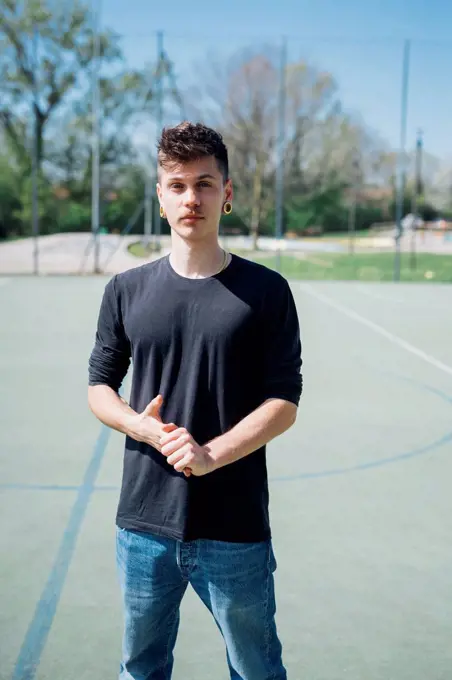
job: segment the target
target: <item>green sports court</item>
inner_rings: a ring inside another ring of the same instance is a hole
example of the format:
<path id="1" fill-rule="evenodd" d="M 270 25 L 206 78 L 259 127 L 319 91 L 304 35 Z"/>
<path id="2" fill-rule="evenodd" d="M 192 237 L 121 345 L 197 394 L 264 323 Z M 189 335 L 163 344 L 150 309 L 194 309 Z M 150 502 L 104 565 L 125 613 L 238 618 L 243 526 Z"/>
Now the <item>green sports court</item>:
<path id="1" fill-rule="evenodd" d="M 452 672 L 452 318 L 452 285 L 306 281 L 292 282 L 303 336 L 304 388 L 296 426 L 268 447 L 273 535 L 276 556 L 277 618 L 289 680 L 449 680 Z M 104 680 L 117 677 L 122 627 L 119 593 L 115 569 L 114 522 L 122 465 L 122 436 L 101 426 L 87 408 L 87 360 L 92 347 L 99 302 L 108 277 L 0 277 L 1 447 L 0 487 L 2 552 L 0 579 L 1 680 Z M 190 589 L 183 602 L 181 626 L 175 653 L 174 680 L 228 680 L 224 646 L 212 618 Z"/>

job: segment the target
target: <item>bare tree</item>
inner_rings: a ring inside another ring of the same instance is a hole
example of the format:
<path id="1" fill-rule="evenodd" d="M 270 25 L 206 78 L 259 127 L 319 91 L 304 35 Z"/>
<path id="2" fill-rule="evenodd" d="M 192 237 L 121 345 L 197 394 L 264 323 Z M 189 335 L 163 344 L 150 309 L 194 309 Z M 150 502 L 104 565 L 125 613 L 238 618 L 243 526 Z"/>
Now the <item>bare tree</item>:
<path id="1" fill-rule="evenodd" d="M 249 224 L 254 246 L 257 246 L 260 225 L 268 218 L 274 208 L 275 200 L 274 184 L 277 160 L 276 151 L 279 81 L 278 54 L 273 48 L 263 47 L 237 53 L 229 61 L 221 63 L 211 55 L 208 68 L 202 72 L 203 89 L 198 85 L 195 97 L 204 120 L 222 130 L 229 149 L 236 193 L 235 205 L 244 221 Z M 289 205 L 294 197 L 298 204 L 303 196 L 309 198 L 333 190 L 339 193 L 348 187 L 365 184 L 368 177 L 374 176 L 383 147 L 375 135 L 368 130 L 363 122 L 345 111 L 340 99 L 337 86 L 332 74 L 318 70 L 308 63 L 303 61 L 287 65 L 285 77 L 286 91 L 285 140 L 285 205 Z"/>

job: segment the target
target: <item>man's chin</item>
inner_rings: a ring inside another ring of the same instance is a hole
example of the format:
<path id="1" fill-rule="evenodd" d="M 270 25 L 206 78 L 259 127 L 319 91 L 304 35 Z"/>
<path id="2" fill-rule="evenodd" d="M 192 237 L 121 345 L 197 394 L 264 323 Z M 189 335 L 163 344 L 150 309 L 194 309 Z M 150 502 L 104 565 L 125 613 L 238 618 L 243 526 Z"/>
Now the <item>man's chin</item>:
<path id="1" fill-rule="evenodd" d="M 201 240 L 212 233 L 211 232 L 206 224 L 201 221 L 192 224 L 182 223 L 179 222 L 176 227 L 173 227 L 172 230 L 179 236 L 185 240 L 193 241 L 197 241 Z"/>

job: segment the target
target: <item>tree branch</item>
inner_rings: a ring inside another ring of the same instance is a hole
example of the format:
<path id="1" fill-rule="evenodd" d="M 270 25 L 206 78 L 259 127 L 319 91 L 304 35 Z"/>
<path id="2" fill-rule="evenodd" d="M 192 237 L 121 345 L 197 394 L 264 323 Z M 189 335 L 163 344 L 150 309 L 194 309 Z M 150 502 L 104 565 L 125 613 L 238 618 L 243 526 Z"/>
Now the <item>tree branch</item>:
<path id="1" fill-rule="evenodd" d="M 29 68 L 25 61 L 26 55 L 24 47 L 20 42 L 12 27 L 8 24 L 3 17 L 0 21 L 0 27 L 2 27 L 6 35 L 13 46 L 16 52 L 19 69 L 29 85 L 33 87 L 35 86 L 35 80 L 33 70 Z"/>
<path id="2" fill-rule="evenodd" d="M 19 158 L 23 161 L 27 158 L 27 153 L 23 137 L 17 129 L 13 121 L 13 117 L 10 111 L 0 110 L 0 122 L 17 152 Z"/>

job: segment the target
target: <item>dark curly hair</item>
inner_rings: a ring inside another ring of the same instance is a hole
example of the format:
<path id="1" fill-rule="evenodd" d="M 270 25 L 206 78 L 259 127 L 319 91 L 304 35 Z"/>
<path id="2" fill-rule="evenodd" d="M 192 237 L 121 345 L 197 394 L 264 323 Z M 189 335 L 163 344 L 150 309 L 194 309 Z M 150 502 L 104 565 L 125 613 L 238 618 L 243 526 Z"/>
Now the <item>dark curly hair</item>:
<path id="1" fill-rule="evenodd" d="M 158 144 L 158 162 L 161 167 L 166 167 L 174 163 L 186 163 L 204 157 L 212 156 L 216 158 L 219 169 L 225 182 L 229 176 L 228 152 L 220 133 L 200 123 L 193 123 L 185 121 L 173 127 L 164 128 Z"/>

